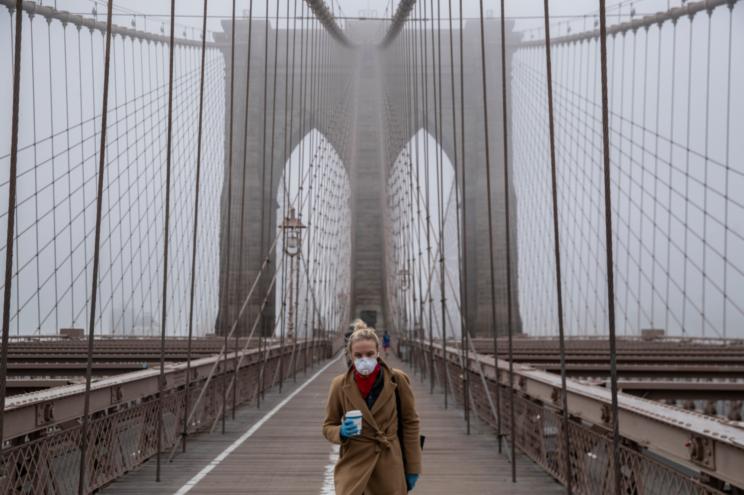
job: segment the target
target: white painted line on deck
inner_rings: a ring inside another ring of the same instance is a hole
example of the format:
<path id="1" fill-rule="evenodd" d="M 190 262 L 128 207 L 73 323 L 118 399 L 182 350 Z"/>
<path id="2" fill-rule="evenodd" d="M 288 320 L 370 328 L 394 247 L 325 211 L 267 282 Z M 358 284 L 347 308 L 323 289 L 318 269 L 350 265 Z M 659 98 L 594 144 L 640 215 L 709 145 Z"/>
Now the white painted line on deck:
<path id="1" fill-rule="evenodd" d="M 340 446 L 338 445 L 333 445 L 329 458 L 329 464 L 326 465 L 324 479 L 324 483 L 321 490 L 320 495 L 336 495 L 335 489 L 334 474 L 335 466 L 339 458 Z"/>
<path id="2" fill-rule="evenodd" d="M 182 495 L 187 493 L 193 488 L 210 472 L 238 448 L 260 428 L 264 424 L 321 374 L 337 361 L 343 354 L 340 354 L 325 365 L 266 414 L 248 430 L 210 462 L 198 473 L 181 487 L 174 495 Z"/>

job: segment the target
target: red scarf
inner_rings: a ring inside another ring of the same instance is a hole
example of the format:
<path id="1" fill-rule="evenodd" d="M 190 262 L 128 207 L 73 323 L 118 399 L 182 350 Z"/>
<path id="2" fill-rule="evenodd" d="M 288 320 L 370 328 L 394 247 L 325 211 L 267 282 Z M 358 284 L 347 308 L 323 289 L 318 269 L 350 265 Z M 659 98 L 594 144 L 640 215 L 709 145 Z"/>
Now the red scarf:
<path id="1" fill-rule="evenodd" d="M 380 364 L 378 363 L 372 373 L 367 376 L 361 375 L 358 371 L 354 370 L 354 378 L 356 383 L 363 398 L 366 399 L 371 391 L 375 382 L 375 381 L 381 370 Z"/>

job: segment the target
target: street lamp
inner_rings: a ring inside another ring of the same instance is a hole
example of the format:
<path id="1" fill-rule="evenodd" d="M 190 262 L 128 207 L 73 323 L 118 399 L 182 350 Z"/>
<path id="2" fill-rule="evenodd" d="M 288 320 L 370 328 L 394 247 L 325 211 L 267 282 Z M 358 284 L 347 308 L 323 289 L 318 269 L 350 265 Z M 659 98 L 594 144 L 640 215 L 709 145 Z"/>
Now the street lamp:
<path id="1" fill-rule="evenodd" d="M 299 218 L 296 217 L 296 213 L 294 208 L 290 208 L 289 215 L 284 220 L 280 228 L 285 231 L 285 252 L 291 257 L 295 257 L 301 251 L 302 230 L 306 228 Z"/>
<path id="2" fill-rule="evenodd" d="M 289 214 L 284 220 L 280 227 L 284 232 L 284 251 L 290 258 L 289 295 L 289 309 L 287 325 L 287 336 L 290 340 L 294 338 L 294 329 L 295 325 L 294 316 L 294 294 L 295 264 L 295 258 L 301 252 L 302 242 L 302 230 L 306 228 L 296 216 L 295 208 L 290 208 Z"/>
<path id="3" fill-rule="evenodd" d="M 410 274 L 409 269 L 403 268 L 398 271 L 398 275 L 400 282 L 400 290 L 405 293 L 410 287 Z M 403 296 L 404 304 L 404 310 L 402 316 L 403 321 L 402 325 L 405 337 L 409 333 L 408 326 L 408 313 L 406 295 Z M 403 356 L 403 360 L 407 360 L 407 355 L 408 349 L 407 342 L 402 346 L 399 338 L 398 343 L 398 355 Z"/>
<path id="4" fill-rule="evenodd" d="M 408 270 L 404 268 L 405 269 L 400 269 L 398 273 L 400 280 L 400 286 L 401 290 L 406 291 L 410 286 L 410 281 L 409 272 Z"/>

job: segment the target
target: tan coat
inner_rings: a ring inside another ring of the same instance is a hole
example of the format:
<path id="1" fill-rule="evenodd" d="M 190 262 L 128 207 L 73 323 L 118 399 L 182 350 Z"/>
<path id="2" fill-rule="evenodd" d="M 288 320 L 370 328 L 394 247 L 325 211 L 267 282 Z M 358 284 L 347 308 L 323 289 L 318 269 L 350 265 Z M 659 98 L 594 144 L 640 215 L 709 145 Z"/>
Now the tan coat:
<path id="1" fill-rule="evenodd" d="M 403 495 L 407 494 L 405 474 L 421 474 L 421 450 L 419 442 L 419 421 L 409 377 L 401 370 L 393 370 L 380 360 L 383 369 L 384 387 L 370 411 L 354 380 L 353 369 L 333 379 L 330 389 L 323 426 L 323 434 L 330 442 L 341 445 L 340 456 L 334 472 L 336 495 Z M 341 441 L 340 426 L 344 413 L 351 410 L 360 410 L 363 414 L 362 435 Z M 403 460 L 397 432 L 398 426 L 395 391 L 397 385 L 399 392 L 403 431 L 403 441 L 407 466 L 404 473 Z M 395 373 L 395 384 L 391 380 L 391 372 Z"/>

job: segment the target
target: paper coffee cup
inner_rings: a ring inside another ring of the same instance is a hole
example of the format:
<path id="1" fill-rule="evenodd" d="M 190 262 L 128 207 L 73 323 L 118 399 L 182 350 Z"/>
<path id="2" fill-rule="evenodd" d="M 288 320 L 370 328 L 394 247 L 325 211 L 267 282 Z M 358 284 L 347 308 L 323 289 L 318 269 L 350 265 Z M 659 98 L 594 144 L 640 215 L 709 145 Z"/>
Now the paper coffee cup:
<path id="1" fill-rule="evenodd" d="M 357 434 L 361 434 L 362 428 L 362 412 L 359 410 L 352 410 L 346 412 L 345 418 L 353 420 L 357 428 Z"/>

